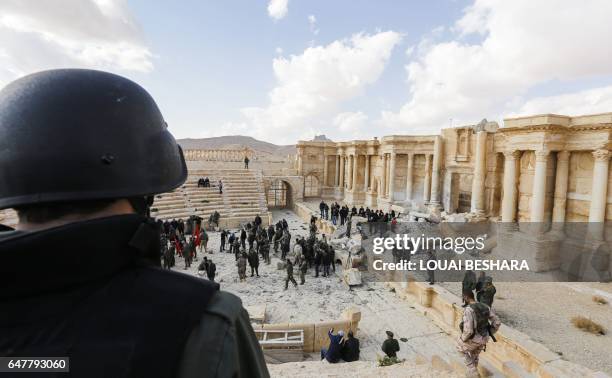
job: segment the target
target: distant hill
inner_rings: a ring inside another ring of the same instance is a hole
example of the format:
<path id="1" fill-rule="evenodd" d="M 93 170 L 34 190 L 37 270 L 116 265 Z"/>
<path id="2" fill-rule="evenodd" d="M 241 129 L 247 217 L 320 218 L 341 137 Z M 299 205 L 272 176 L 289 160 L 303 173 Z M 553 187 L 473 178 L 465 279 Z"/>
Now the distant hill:
<path id="1" fill-rule="evenodd" d="M 183 149 L 241 149 L 246 146 L 256 151 L 264 152 L 264 153 L 284 156 L 297 153 L 295 145 L 277 145 L 267 142 L 261 141 L 249 136 L 233 135 L 235 136 L 226 136 L 194 139 L 190 138 L 176 140 Z"/>

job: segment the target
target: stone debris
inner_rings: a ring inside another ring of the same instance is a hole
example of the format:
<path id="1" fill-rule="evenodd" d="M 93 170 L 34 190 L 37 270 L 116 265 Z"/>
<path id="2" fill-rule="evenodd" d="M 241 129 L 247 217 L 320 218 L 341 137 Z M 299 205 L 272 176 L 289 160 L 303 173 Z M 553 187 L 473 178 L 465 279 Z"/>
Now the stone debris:
<path id="1" fill-rule="evenodd" d="M 355 286 L 362 285 L 362 280 L 361 273 L 358 269 L 354 268 L 352 268 L 344 270 L 343 275 L 343 279 L 346 284 L 350 287 L 351 286 Z"/>

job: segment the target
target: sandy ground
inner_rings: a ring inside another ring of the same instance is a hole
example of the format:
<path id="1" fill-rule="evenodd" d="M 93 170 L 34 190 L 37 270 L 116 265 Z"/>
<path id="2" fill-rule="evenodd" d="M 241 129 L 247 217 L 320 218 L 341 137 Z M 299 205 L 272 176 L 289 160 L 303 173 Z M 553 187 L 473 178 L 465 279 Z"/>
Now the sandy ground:
<path id="1" fill-rule="evenodd" d="M 541 343 L 567 360 L 583 365 L 597 371 L 600 370 L 612 375 L 612 314 L 611 304 L 601 305 L 591 300 L 593 295 L 609 296 L 608 301 L 612 304 L 612 285 L 597 283 L 514 283 L 500 282 L 495 284 L 497 291 L 494 307 L 504 323 L 530 336 L 533 340 Z M 571 318 L 578 315 L 585 316 L 607 328 L 608 334 L 599 336 L 584 332 L 571 325 Z M 442 283 L 441 285 L 457 295 L 461 294 L 461 283 Z"/>
<path id="2" fill-rule="evenodd" d="M 398 298 L 380 283 L 368 282 L 361 287 L 351 290 L 340 280 L 341 267 L 337 266 L 337 273 L 328 278 L 314 278 L 314 268 L 307 273 L 306 284 L 295 288 L 290 284 L 288 290 L 284 290 L 285 272 L 276 269 L 278 258 L 273 256 L 271 265 L 260 264 L 260 277 L 250 277 L 250 270 L 246 268 L 249 276 L 246 282 L 239 282 L 234 256 L 227 253 L 219 253 L 219 233 L 211 233 L 209 247 L 214 249 L 214 254 L 206 256 L 213 259 L 217 267 L 217 279 L 222 289 L 235 294 L 241 298 L 245 306 L 266 304 L 267 323 L 325 321 L 339 319 L 343 310 L 354 305 L 363 313 L 357 336 L 361 340 L 362 360 L 376 361 L 377 355 L 382 355 L 380 347 L 385 338 L 385 330 L 392 330 L 398 339 L 405 338 L 406 342 L 400 342 L 399 358 L 413 358 L 418 353 L 426 356 L 451 354 L 456 357 L 455 342 L 439 328 L 412 307 L 405 301 Z M 274 220 L 287 219 L 293 242 L 296 235 L 306 235 L 308 231 L 305 223 L 291 211 L 273 211 Z M 176 270 L 196 275 L 198 262 L 196 261 L 189 270 L 184 270 L 183 260 L 178 257 Z"/>

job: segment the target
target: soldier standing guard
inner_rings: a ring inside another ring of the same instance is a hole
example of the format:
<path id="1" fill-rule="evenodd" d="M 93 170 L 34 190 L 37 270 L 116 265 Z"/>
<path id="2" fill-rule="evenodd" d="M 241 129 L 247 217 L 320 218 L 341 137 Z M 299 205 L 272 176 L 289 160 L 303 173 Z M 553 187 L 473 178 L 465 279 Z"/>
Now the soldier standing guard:
<path id="1" fill-rule="evenodd" d="M 188 174 L 184 156 L 154 100 L 141 86 L 123 77 L 100 71 L 80 69 L 60 69 L 40 72 L 22 77 L 0 89 L 0 209 L 16 209 L 19 220 L 14 230 L 0 232 L 0 288 L 0 355 L 4 357 L 31 356 L 70 356 L 70 376 L 75 378 L 100 376 L 173 377 L 229 376 L 236 377 L 269 377 L 262 351 L 240 298 L 219 290 L 218 284 L 160 268 L 160 229 L 149 213 L 155 195 L 171 191 L 184 184 Z M 62 321 L 48 321 L 51 313 Z M 100 370 L 99 358 L 104 358 L 104 370 Z M 28 320 L 16 323 L 26 313 Z M 87 250 L 87 259 L 79 258 Z"/>

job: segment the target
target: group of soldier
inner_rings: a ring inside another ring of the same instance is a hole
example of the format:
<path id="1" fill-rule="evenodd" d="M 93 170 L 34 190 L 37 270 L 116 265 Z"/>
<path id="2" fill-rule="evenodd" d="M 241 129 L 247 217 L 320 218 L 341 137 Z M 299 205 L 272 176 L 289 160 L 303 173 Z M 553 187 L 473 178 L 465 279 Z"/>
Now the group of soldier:
<path id="1" fill-rule="evenodd" d="M 496 293 L 496 289 L 493 284 L 493 280 L 491 276 L 487 276 L 485 272 L 481 271 L 477 279 L 475 272 L 468 270 L 465 274 L 462 283 L 462 292 L 472 292 L 472 294 L 476 293 L 475 298 L 477 302 L 483 303 L 490 307 L 493 305 L 494 297 Z"/>
<path id="2" fill-rule="evenodd" d="M 356 206 L 349 208 L 346 204 L 342 206 L 336 202 L 332 203 L 331 206 L 322 200 L 319 205 L 320 215 L 321 219 L 330 220 L 335 225 L 339 224 L 344 225 L 350 216 L 359 216 L 367 219 L 368 222 L 390 222 L 400 215 L 396 213 L 394 209 L 389 212 L 385 212 L 381 210 L 376 210 L 361 206 L 358 210 Z"/>
<path id="3" fill-rule="evenodd" d="M 287 221 L 283 219 L 267 227 L 263 226 L 261 217 L 257 215 L 253 221 L 241 226 L 237 232 L 220 229 L 220 251 L 234 254 L 240 282 L 247 280 L 247 266 L 251 272 L 251 277 L 259 277 L 260 260 L 269 265 L 271 248 L 274 254 L 279 256 L 286 273 L 284 282 L 286 291 L 290 282 L 296 287 L 304 284 L 308 270 L 314 268 L 314 277 L 329 277 L 335 270 L 335 250 L 324 233 L 319 238 L 315 216 L 311 218 L 308 236 L 297 236 L 290 257 L 291 245 L 291 235 Z M 488 341 L 500 326 L 500 321 L 492 307 L 496 290 L 491 277 L 482 272 L 478 278 L 473 271 L 467 271 L 462 282 L 464 309 L 463 319 L 457 349 L 463 355 L 470 374 L 477 374 L 479 355 L 485 348 Z M 207 250 L 208 235 L 202 224 L 202 219 L 195 215 L 185 221 L 181 219 L 163 222 L 159 221 L 164 268 L 169 269 L 174 265 L 174 256 L 178 255 L 184 258 L 186 270 L 191 266 L 193 260 L 197 260 L 197 251 L 213 253 Z M 335 203 L 331 206 L 332 216 L 350 228 L 352 215 L 364 216 L 369 222 L 388 221 L 395 218 L 395 214 L 361 208 L 350 209 L 345 205 L 341 207 Z M 214 281 L 216 270 L 216 266 L 209 257 L 205 257 L 198 267 L 199 275 L 206 274 L 209 280 Z M 391 345 L 394 340 L 391 334 L 383 349 L 388 356 L 394 356 L 396 351 Z M 321 209 L 321 215 L 324 220 L 328 216 L 326 203 Z M 299 283 L 295 280 L 294 273 L 296 269 L 299 276 Z M 213 215 L 209 221 L 219 220 Z"/>
<path id="4" fill-rule="evenodd" d="M 298 284 L 294 277 L 294 271 L 296 268 L 299 275 L 300 285 L 304 284 L 308 270 L 314 268 L 314 277 L 329 277 L 331 272 L 335 272 L 335 252 L 333 247 L 329 244 L 325 235 L 318 238 L 316 223 L 313 219 L 310 224 L 310 232 L 308 237 L 298 236 L 295 240 L 292 257 L 290 257 L 292 236 L 289 230 L 288 223 L 285 218 L 267 227 L 263 227 L 261 218 L 258 214 L 253 221 L 245 224 L 237 232 L 224 229 L 220 229 L 220 242 L 219 251 L 234 254 L 239 280 L 244 282 L 247 278 L 247 268 L 250 268 L 250 277 L 259 277 L 259 268 L 260 262 L 271 265 L 271 254 L 278 255 L 286 272 L 285 283 L 285 290 L 291 281 L 297 288 Z"/>

